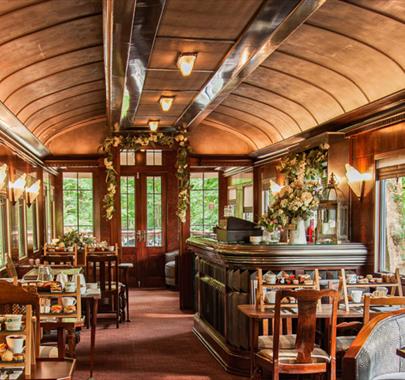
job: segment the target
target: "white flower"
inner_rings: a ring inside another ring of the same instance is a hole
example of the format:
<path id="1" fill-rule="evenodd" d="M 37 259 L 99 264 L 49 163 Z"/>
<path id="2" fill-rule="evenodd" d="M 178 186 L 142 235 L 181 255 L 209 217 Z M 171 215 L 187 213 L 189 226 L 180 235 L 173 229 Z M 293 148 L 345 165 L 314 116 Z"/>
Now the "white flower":
<path id="1" fill-rule="evenodd" d="M 113 139 L 113 147 L 117 147 L 119 146 L 121 142 L 121 138 L 117 136 L 116 135 Z"/>
<path id="2" fill-rule="evenodd" d="M 108 158 L 104 158 L 104 164 L 106 168 L 106 169 L 111 170 L 113 169 L 113 165 L 112 161 L 108 160 Z"/>
<path id="3" fill-rule="evenodd" d="M 288 205 L 288 203 L 287 199 L 283 199 L 280 203 L 280 205 L 283 209 L 284 208 Z"/>
<path id="4" fill-rule="evenodd" d="M 310 192 L 306 191 L 304 191 L 301 196 L 301 198 L 305 205 L 307 206 L 312 202 L 313 198 L 312 194 Z"/>

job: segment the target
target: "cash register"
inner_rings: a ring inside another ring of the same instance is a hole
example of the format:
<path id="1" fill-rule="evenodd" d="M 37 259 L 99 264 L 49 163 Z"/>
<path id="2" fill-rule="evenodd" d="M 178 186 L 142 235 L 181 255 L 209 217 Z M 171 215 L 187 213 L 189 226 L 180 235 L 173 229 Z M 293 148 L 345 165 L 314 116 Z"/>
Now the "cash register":
<path id="1" fill-rule="evenodd" d="M 255 223 L 242 219 L 234 217 L 227 217 L 219 220 L 219 224 L 215 230 L 218 242 L 219 241 L 230 243 L 249 242 L 250 236 L 262 236 L 262 230 L 260 226 Z"/>

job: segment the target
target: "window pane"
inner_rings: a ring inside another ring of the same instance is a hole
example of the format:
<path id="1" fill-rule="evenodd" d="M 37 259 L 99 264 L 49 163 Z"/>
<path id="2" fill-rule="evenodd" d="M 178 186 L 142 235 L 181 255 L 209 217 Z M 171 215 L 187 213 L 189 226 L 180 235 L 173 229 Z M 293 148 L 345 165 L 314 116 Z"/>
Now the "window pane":
<path id="1" fill-rule="evenodd" d="M 135 232 L 135 177 L 121 177 L 120 187 L 121 197 L 121 240 L 122 246 L 128 247 L 132 247 L 136 245 Z"/>
<path id="2" fill-rule="evenodd" d="M 158 247 L 162 245 L 162 232 L 161 228 L 162 224 L 162 215 L 161 211 L 162 207 L 161 196 L 161 177 L 158 176 L 154 177 L 146 177 L 147 189 L 147 238 L 146 245 L 149 247 Z"/>
<path id="3" fill-rule="evenodd" d="M 389 271 L 394 271 L 397 267 L 403 275 L 405 272 L 405 177 L 401 177 L 397 179 L 387 179 L 382 181 L 382 228 L 381 244 L 380 248 L 383 255 L 383 261 L 385 264 L 383 269 Z"/>
<path id="4" fill-rule="evenodd" d="M 151 166 L 161 166 L 162 164 L 162 151 L 160 150 L 146 150 L 146 165 Z"/>

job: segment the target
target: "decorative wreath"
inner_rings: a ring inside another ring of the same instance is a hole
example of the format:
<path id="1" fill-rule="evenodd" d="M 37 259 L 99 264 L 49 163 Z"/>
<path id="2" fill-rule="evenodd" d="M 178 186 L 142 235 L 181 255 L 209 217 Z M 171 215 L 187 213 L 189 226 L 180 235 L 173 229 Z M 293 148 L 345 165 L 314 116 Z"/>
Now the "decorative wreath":
<path id="1" fill-rule="evenodd" d="M 177 132 L 173 134 L 156 133 L 152 132 L 136 136 L 114 136 L 106 138 L 100 149 L 105 154 L 104 163 L 106 170 L 106 174 L 107 192 L 103 199 L 103 205 L 106 219 L 111 220 L 115 212 L 114 202 L 117 185 L 117 173 L 114 168 L 113 159 L 113 148 L 127 149 L 137 151 L 148 146 L 154 148 L 160 146 L 172 147 L 177 145 L 176 176 L 179 182 L 179 189 L 177 209 L 176 214 L 181 222 L 185 224 L 187 210 L 189 202 L 189 186 L 190 188 L 188 158 L 191 148 L 189 143 L 187 127 L 184 126 L 179 128 Z"/>

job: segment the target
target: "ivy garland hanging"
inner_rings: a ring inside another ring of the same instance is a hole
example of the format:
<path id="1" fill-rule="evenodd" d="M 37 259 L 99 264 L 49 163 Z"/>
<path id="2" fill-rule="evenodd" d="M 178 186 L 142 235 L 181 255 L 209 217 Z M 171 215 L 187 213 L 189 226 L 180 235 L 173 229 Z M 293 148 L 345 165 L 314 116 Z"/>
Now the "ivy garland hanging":
<path id="1" fill-rule="evenodd" d="M 154 148 L 158 146 L 171 147 L 177 145 L 176 175 L 179 185 L 179 191 L 177 209 L 176 214 L 181 222 L 185 224 L 189 198 L 189 173 L 188 156 L 191 150 L 188 137 L 187 127 L 185 126 L 179 128 L 175 134 L 169 135 L 162 133 L 152 133 L 135 136 L 115 136 L 106 138 L 100 150 L 105 154 L 104 163 L 106 170 L 106 174 L 107 192 L 103 199 L 103 205 L 106 219 L 111 220 L 115 212 L 114 202 L 117 186 L 117 172 L 114 167 L 113 160 L 113 154 L 114 148 L 137 151 L 148 146 Z"/>

